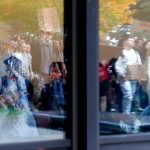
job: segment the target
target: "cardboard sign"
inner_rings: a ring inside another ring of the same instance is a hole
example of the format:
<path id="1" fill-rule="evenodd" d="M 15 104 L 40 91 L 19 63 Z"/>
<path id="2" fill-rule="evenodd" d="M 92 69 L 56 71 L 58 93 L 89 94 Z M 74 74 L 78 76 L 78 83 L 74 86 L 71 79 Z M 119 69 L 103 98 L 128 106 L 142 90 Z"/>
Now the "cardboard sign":
<path id="1" fill-rule="evenodd" d="M 127 76 L 129 80 L 133 80 L 146 81 L 147 79 L 146 66 L 144 65 L 128 65 L 128 72 Z"/>
<path id="2" fill-rule="evenodd" d="M 59 19 L 59 18 L 58 14 L 57 9 L 56 7 L 51 7 L 53 8 L 45 8 L 38 10 L 37 14 L 38 18 L 39 25 L 39 29 L 42 29 L 46 31 L 55 32 L 55 33 L 57 32 L 61 32 L 60 24 Z"/>

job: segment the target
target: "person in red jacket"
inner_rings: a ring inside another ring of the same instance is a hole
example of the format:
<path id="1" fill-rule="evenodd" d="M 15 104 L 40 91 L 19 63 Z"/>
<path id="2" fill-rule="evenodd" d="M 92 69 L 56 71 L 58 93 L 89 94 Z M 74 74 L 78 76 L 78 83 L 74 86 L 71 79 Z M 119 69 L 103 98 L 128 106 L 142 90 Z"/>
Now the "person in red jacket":
<path id="1" fill-rule="evenodd" d="M 99 87 L 100 91 L 99 90 L 100 98 L 100 111 L 106 111 L 107 105 L 107 98 L 109 86 L 109 76 L 108 65 L 106 60 L 102 60 L 99 65 L 99 83 L 100 89 Z"/>

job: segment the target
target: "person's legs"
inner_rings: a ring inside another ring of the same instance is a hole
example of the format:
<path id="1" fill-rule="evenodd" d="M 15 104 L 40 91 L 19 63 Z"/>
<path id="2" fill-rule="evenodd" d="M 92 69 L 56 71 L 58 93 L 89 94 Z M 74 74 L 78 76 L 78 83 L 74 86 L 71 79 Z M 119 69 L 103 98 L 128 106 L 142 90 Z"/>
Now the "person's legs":
<path id="1" fill-rule="evenodd" d="M 118 112 L 120 112 L 121 114 L 122 110 L 122 93 L 120 85 L 119 85 L 117 82 L 115 86 L 116 100 L 117 108 Z"/>
<path id="2" fill-rule="evenodd" d="M 59 104 L 64 105 L 65 105 L 64 91 L 63 85 L 63 81 L 64 80 L 60 79 L 59 84 L 59 95 L 60 99 Z"/>
<path id="3" fill-rule="evenodd" d="M 100 82 L 100 111 L 106 111 L 107 107 L 107 103 L 108 99 L 107 96 L 108 98 L 108 91 L 109 87 L 107 79 L 106 81 L 104 81 Z"/>
<path id="4" fill-rule="evenodd" d="M 58 84 L 56 80 L 54 80 L 53 83 L 53 105 L 52 103 L 53 107 L 54 110 L 58 110 L 57 106 L 58 106 L 59 101 L 59 97 Z"/>
<path id="5" fill-rule="evenodd" d="M 107 107 L 107 97 L 105 96 L 101 96 L 100 101 L 100 110 L 103 112 L 105 112 Z"/>
<path id="6" fill-rule="evenodd" d="M 140 107 L 140 98 L 139 94 L 140 90 L 139 92 L 140 88 L 140 85 L 137 80 L 131 80 L 130 82 L 132 90 L 133 98 L 132 106 L 131 111 L 137 112 Z"/>
<path id="7" fill-rule="evenodd" d="M 57 106 L 59 111 L 63 113 L 65 110 L 65 103 L 66 105 L 64 94 L 63 81 L 64 80 L 60 79 L 58 84 L 60 85 L 58 85 L 59 89 L 59 99 L 58 106 Z"/>
<path id="8" fill-rule="evenodd" d="M 113 100 L 112 91 L 112 87 L 110 86 L 108 90 L 108 92 L 106 92 L 106 97 L 107 95 L 106 99 L 107 97 L 107 104 L 106 111 L 109 112 L 111 111 L 112 107 L 112 98 Z"/>
<path id="9" fill-rule="evenodd" d="M 123 96 L 122 99 L 122 112 L 128 114 L 130 114 L 131 110 L 131 107 L 133 99 L 132 89 L 131 86 L 130 81 L 123 81 L 125 82 L 120 82 L 120 85 Z"/>

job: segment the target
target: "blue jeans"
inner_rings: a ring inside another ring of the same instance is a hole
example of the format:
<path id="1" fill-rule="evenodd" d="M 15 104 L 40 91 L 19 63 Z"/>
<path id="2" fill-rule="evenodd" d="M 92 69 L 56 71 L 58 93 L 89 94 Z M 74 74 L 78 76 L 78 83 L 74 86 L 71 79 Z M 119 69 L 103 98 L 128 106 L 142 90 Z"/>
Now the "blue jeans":
<path id="1" fill-rule="evenodd" d="M 61 105 L 65 105 L 64 93 L 63 86 L 63 81 L 61 78 L 58 83 L 55 79 L 53 82 L 53 91 L 54 101 L 55 101 L 57 106 Z"/>
<path id="2" fill-rule="evenodd" d="M 134 94 L 134 97 L 132 105 L 132 111 L 137 112 L 140 107 L 141 109 L 141 99 L 140 95 L 141 97 L 140 93 L 142 92 L 142 86 L 138 81 L 136 85 L 136 90 Z"/>
<path id="3" fill-rule="evenodd" d="M 135 95 L 136 90 L 138 81 L 136 80 L 130 80 L 125 81 L 121 81 L 120 84 L 121 90 L 123 95 L 122 100 L 122 111 L 123 113 L 130 114 L 133 100 Z"/>

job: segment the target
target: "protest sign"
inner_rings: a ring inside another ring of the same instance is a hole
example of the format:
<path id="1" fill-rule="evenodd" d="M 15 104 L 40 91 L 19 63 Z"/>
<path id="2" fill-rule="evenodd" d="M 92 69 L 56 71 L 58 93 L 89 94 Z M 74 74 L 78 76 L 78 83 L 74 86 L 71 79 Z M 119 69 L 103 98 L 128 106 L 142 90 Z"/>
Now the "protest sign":
<path id="1" fill-rule="evenodd" d="M 59 33 L 61 31 L 59 18 L 58 14 L 57 9 L 56 7 L 51 7 L 53 8 L 45 8 L 38 10 L 37 14 L 38 18 L 39 25 L 39 29 L 43 29 L 43 30 L 52 32 L 56 33 L 57 32 Z"/>

